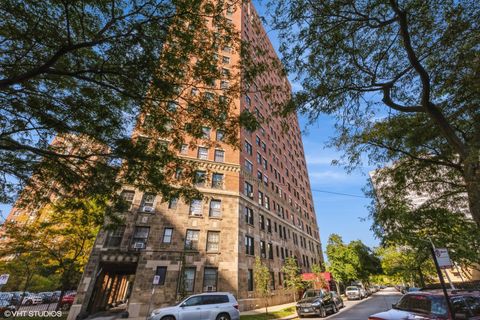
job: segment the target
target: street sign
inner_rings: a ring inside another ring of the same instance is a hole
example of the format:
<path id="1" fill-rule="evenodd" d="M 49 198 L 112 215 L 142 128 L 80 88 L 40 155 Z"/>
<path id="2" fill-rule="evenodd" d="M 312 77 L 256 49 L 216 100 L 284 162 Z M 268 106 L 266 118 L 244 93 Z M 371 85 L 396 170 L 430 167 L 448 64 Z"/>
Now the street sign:
<path id="1" fill-rule="evenodd" d="M 158 285 L 160 281 L 160 277 L 159 275 L 155 275 L 153 279 L 153 283 L 154 285 Z"/>
<path id="2" fill-rule="evenodd" d="M 8 282 L 9 276 L 9 274 L 1 274 L 0 277 L 0 285 L 4 285 Z"/>
<path id="3" fill-rule="evenodd" d="M 453 267 L 453 265 L 449 257 L 448 250 L 445 248 L 436 248 L 435 251 L 435 255 L 436 255 L 439 267 L 443 269 Z"/>

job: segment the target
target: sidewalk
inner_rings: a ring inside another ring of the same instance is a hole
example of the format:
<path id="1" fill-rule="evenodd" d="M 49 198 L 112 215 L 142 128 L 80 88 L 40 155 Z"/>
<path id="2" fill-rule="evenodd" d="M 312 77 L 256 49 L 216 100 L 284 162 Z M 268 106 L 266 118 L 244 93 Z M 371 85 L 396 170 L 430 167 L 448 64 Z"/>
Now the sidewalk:
<path id="1" fill-rule="evenodd" d="M 278 305 L 268 307 L 268 313 L 272 312 L 279 311 L 286 308 L 293 307 L 296 305 L 296 302 L 292 302 L 290 303 Z M 265 307 L 261 308 L 247 311 L 240 312 L 241 317 L 242 316 L 249 315 L 253 315 L 264 314 L 265 312 Z M 295 312 L 292 316 L 289 316 L 281 319 L 287 320 L 285 319 L 292 319 L 297 318 L 297 316 Z"/>

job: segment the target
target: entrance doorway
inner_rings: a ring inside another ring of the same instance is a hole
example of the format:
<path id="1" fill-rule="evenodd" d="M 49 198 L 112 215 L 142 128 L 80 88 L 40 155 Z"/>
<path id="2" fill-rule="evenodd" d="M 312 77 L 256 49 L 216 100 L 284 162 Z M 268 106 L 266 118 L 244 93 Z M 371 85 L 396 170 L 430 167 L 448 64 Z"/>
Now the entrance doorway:
<path id="1" fill-rule="evenodd" d="M 89 304 L 88 311 L 90 314 L 109 310 L 122 311 L 126 309 L 126 305 L 130 296 L 135 276 L 135 272 L 137 267 L 136 263 L 117 263 L 101 263 Z"/>

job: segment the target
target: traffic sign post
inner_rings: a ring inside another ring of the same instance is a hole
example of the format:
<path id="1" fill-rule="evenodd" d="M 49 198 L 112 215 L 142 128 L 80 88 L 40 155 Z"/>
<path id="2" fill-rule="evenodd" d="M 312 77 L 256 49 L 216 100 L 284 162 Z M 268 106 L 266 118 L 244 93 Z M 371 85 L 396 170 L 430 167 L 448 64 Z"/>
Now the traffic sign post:
<path id="1" fill-rule="evenodd" d="M 9 276 L 9 274 L 1 274 L 0 277 L 0 286 L 3 285 L 4 285 L 8 282 Z"/>
<path id="2" fill-rule="evenodd" d="M 437 254 L 436 249 L 432 242 L 430 242 L 431 246 L 430 249 L 434 262 L 436 269 L 442 288 L 445 297 L 448 310 L 448 312 L 450 315 L 452 320 L 455 320 L 455 316 L 451 302 L 448 296 L 448 294 L 443 276 L 440 266 L 439 262 L 437 259 Z M 438 253 L 444 254 L 442 250 Z M 448 250 L 447 252 L 447 258 L 448 256 Z"/>

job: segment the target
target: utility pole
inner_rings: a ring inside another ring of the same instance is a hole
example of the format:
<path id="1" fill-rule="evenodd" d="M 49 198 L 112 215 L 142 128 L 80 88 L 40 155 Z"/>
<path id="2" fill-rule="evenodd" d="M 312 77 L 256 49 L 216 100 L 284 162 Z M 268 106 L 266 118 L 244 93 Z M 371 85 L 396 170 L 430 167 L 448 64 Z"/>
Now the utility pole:
<path id="1" fill-rule="evenodd" d="M 455 316 L 451 302 L 449 298 L 442 272 L 438 263 L 438 261 L 435 252 L 435 247 L 432 241 L 430 239 L 430 245 L 431 243 L 430 249 L 435 265 L 436 269 L 442 288 L 445 297 L 448 310 L 448 312 L 450 315 L 452 320 L 455 320 Z"/>

